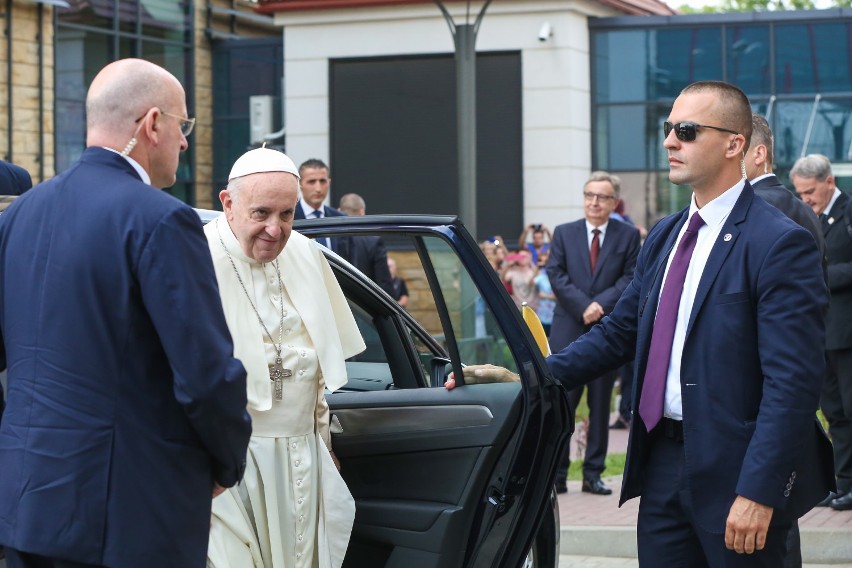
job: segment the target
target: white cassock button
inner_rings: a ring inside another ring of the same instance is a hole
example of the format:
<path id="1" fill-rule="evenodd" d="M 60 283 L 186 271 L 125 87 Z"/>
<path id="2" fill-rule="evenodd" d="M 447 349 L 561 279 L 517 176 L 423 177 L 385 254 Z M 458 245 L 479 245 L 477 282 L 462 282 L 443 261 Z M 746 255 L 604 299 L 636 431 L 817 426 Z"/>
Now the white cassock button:
<path id="1" fill-rule="evenodd" d="M 299 520 L 299 522 L 304 522 L 304 515 L 300 515 Z"/>
<path id="2" fill-rule="evenodd" d="M 300 376 L 304 376 L 305 375 L 305 371 L 306 370 L 302 369 L 298 371 Z"/>
<path id="3" fill-rule="evenodd" d="M 307 351 L 303 350 L 301 351 L 301 355 L 303 358 L 306 357 L 306 352 Z"/>
<path id="4" fill-rule="evenodd" d="M 300 460 L 296 460 L 294 465 L 298 467 L 300 464 L 301 463 Z"/>
<path id="5" fill-rule="evenodd" d="M 297 553 L 297 558 L 299 558 L 303 555 L 301 553 Z"/>
<path id="6" fill-rule="evenodd" d="M 297 500 L 298 504 L 302 504 L 304 499 L 302 498 L 300 498 Z"/>
<path id="7" fill-rule="evenodd" d="M 296 443 L 292 443 L 291 446 L 292 449 L 296 449 L 297 447 Z"/>
<path id="8" fill-rule="evenodd" d="M 300 487 L 301 487 L 302 483 L 302 480 L 300 479 L 298 479 L 296 483 L 297 486 Z"/>
<path id="9" fill-rule="evenodd" d="M 298 535 L 298 540 L 300 543 L 303 539 L 303 536 L 301 535 L 302 534 Z"/>

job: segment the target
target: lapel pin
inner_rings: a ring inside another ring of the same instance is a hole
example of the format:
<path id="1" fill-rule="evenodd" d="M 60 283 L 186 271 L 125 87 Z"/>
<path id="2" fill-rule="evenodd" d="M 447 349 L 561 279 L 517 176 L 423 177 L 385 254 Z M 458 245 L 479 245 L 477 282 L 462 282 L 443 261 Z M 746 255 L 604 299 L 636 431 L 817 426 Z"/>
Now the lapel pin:
<path id="1" fill-rule="evenodd" d="M 723 238 L 726 243 L 732 239 L 732 235 L 730 233 L 726 233 Z"/>
<path id="2" fill-rule="evenodd" d="M 835 221 L 834 217 L 829 217 L 827 221 L 829 225 L 832 225 Z"/>

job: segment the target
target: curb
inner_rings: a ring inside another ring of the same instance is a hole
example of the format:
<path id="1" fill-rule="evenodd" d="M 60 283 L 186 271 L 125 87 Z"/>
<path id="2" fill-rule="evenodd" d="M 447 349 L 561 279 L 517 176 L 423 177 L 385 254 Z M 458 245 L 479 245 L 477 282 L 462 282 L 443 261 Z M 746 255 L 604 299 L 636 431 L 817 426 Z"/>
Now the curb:
<path id="1" fill-rule="evenodd" d="M 637 558 L 636 533 L 636 526 L 581 526 L 561 525 L 560 555 L 607 557 L 618 558 Z M 803 528 L 801 534 L 803 563 L 828 564 L 838 564 L 852 562 L 852 541 L 848 530 L 824 528 Z"/>

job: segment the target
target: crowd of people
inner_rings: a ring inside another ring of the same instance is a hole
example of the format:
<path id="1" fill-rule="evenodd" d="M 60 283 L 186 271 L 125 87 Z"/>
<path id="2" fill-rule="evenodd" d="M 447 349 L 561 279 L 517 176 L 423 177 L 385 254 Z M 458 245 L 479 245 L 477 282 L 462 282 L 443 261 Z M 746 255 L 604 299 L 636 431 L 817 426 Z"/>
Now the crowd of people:
<path id="1" fill-rule="evenodd" d="M 165 69 L 141 59 L 111 62 L 96 75 L 87 94 L 87 150 L 67 171 L 25 193 L 0 222 L 1 314 L 0 368 L 8 368 L 8 403 L 0 425 L 0 534 L 9 567 L 180 566 L 336 567 L 342 565 L 356 511 L 334 455 L 325 393 L 346 383 L 345 360 L 366 347 L 325 256 L 292 228 L 293 220 L 364 214 L 367 206 L 358 194 L 344 194 L 337 210 L 326 204 L 331 182 L 329 165 L 314 158 L 298 166 L 280 151 L 258 147 L 236 160 L 220 197 L 224 214 L 204 227 L 190 207 L 152 188 L 170 187 L 195 120 L 188 117 L 183 86 Z M 603 496 L 612 492 L 602 478 L 607 450 L 611 393 L 619 371 L 631 411 L 621 414 L 631 438 L 620 501 L 641 495 L 638 526 L 639 561 L 642 566 L 799 566 L 797 519 L 815 505 L 852 511 L 852 249 L 852 200 L 835 185 L 829 159 L 814 154 L 797 160 L 789 176 L 801 201 L 772 174 L 772 132 L 737 87 L 710 80 L 688 86 L 678 97 L 664 126 L 671 182 L 692 187 L 690 207 L 663 219 L 647 233 L 626 215 L 619 176 L 594 171 L 582 187 L 583 217 L 557 226 L 527 224 L 513 250 L 497 235 L 480 246 L 516 304 L 536 309 L 551 343 L 550 372 L 565 386 L 575 411 L 585 388 L 590 413 L 581 491 Z M 344 236 L 318 240 L 347 259 L 406 307 L 409 289 L 378 237 Z M 463 369 L 469 383 L 518 379 L 504 368 L 476 364 Z M 556 492 L 563 492 L 570 458 L 566 442 L 555 479 Z M 8 167 L 3 186 L 27 189 L 19 171 Z M 828 421 L 833 450 L 814 416 L 819 405 Z"/>

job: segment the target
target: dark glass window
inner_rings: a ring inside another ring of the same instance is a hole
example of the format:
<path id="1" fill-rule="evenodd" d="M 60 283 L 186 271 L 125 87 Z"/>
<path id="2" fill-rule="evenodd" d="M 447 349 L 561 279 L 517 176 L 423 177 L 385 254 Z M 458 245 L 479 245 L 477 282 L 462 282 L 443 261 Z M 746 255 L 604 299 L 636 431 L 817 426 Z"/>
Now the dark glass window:
<path id="1" fill-rule="evenodd" d="M 852 146 L 852 99 L 829 99 L 821 98 L 820 100 L 780 101 L 770 121 L 775 137 L 775 161 L 780 166 L 790 166 L 802 155 L 814 153 L 825 154 L 833 163 L 850 161 L 850 146 Z"/>
<path id="2" fill-rule="evenodd" d="M 666 105 L 607 105 L 598 108 L 595 137 L 596 142 L 595 169 L 603 169 L 612 171 L 653 170 L 667 167 L 666 154 L 662 146 L 663 139 L 662 124 L 666 119 L 670 110 Z"/>
<path id="3" fill-rule="evenodd" d="M 777 93 L 810 93 L 845 92 L 852 91 L 852 69 L 850 65 L 850 33 L 852 33 L 852 23 L 800 23 L 775 26 L 776 48 L 775 77 Z"/>
<path id="4" fill-rule="evenodd" d="M 600 103 L 615 102 L 636 102 L 648 99 L 655 90 L 652 83 L 656 81 L 655 70 L 649 59 L 649 44 L 650 32 L 646 30 L 631 30 L 622 32 L 599 33 L 594 36 L 594 76 L 595 82 L 593 94 L 595 100 Z M 623 87 L 629 84 L 629 88 Z"/>
<path id="5" fill-rule="evenodd" d="M 772 93 L 771 61 L 770 54 L 770 34 L 768 26 L 731 26 L 726 29 L 726 80 L 736 85 L 751 95 Z"/>
<path id="6" fill-rule="evenodd" d="M 56 8 L 55 56 L 56 60 L 55 74 L 56 80 L 55 118 L 56 122 L 55 153 L 57 173 L 62 172 L 79 158 L 85 146 L 86 129 L 85 120 L 85 98 L 87 89 L 97 72 L 109 62 L 126 57 L 139 57 L 165 67 L 182 82 L 186 91 L 189 114 L 192 115 L 193 88 L 191 83 L 192 71 L 192 33 L 190 4 L 186 1 L 164 0 L 69 0 L 70 8 Z M 176 184 L 166 191 L 189 203 L 194 203 L 194 169 L 191 151 L 181 155 Z"/>
<path id="7" fill-rule="evenodd" d="M 654 32 L 654 49 L 651 55 L 651 61 L 655 62 L 655 89 L 649 99 L 659 99 L 674 100 L 683 88 L 692 83 L 703 80 L 717 80 L 722 78 L 722 55 L 721 32 L 718 27 L 696 27 L 677 29 L 661 29 Z"/>

